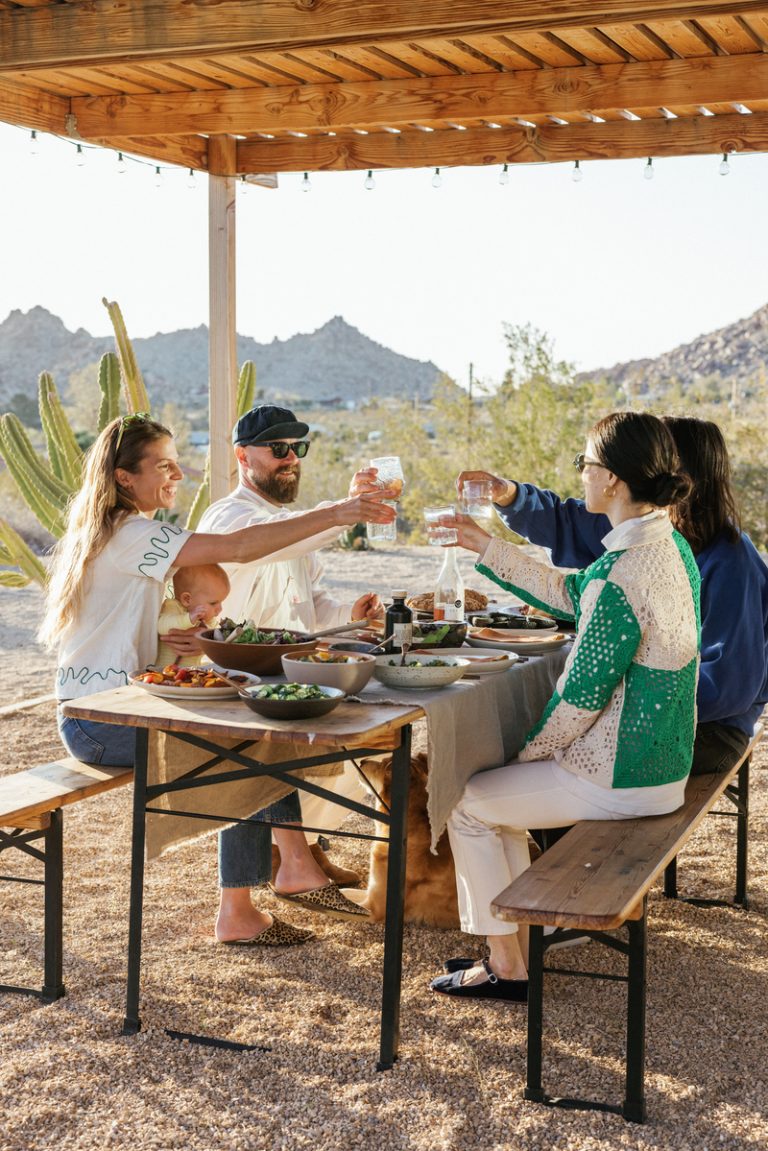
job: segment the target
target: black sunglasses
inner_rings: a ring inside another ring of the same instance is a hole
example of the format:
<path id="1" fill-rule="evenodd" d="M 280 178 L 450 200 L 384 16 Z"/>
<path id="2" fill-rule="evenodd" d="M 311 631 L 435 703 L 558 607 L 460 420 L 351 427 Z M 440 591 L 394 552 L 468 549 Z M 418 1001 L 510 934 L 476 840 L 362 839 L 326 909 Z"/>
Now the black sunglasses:
<path id="1" fill-rule="evenodd" d="M 582 473 L 585 467 L 589 465 L 601 467 L 606 467 L 598 461 L 590 459 L 583 453 L 578 453 L 573 460 L 573 466 L 577 469 L 579 473 Z"/>
<path id="2" fill-rule="evenodd" d="M 285 459 L 291 451 L 300 459 L 304 458 L 308 453 L 310 446 L 310 442 L 306 441 L 299 441 L 289 442 L 276 441 L 272 442 L 256 443 L 250 446 L 270 448 L 275 459 Z"/>

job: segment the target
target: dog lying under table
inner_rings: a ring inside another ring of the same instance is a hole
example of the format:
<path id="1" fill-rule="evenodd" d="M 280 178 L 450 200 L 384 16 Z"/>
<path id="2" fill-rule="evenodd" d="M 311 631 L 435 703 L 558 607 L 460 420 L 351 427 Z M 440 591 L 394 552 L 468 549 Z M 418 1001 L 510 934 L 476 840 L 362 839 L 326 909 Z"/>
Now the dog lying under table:
<path id="1" fill-rule="evenodd" d="M 443 833 L 438 842 L 436 855 L 430 852 L 431 833 L 427 811 L 427 760 L 424 752 L 412 756 L 407 821 L 407 844 L 404 913 L 405 921 L 441 928 L 459 928 L 454 863 L 447 833 Z M 369 876 L 366 894 L 362 904 L 369 910 L 372 922 L 383 922 L 385 917 L 387 878 L 388 844 L 376 841 L 371 847 Z M 391 758 L 362 760 L 361 769 L 383 802 L 389 805 L 391 782 Z M 377 825 L 377 834 L 386 834 L 385 826 Z M 380 808 L 379 800 L 375 799 L 376 806 Z"/>

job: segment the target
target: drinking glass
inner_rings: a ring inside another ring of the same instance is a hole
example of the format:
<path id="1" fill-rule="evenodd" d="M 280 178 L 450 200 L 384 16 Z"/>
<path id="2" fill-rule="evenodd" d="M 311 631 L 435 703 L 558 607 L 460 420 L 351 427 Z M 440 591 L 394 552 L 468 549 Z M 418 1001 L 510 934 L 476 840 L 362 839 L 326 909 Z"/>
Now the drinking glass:
<path id="1" fill-rule="evenodd" d="M 369 466 L 377 468 L 377 483 L 380 487 L 397 489 L 397 494 L 395 499 L 383 501 L 394 508 L 403 490 L 404 478 L 400 458 L 396 456 L 388 456 L 370 459 Z M 367 523 L 367 534 L 370 541 L 395 541 L 397 536 L 396 519 L 389 523 Z"/>
<path id="2" fill-rule="evenodd" d="M 457 543 L 458 539 L 457 529 L 452 526 L 446 526 L 445 520 L 454 518 L 456 508 L 452 505 L 443 505 L 424 508 L 424 517 L 427 530 L 428 543 L 433 546 L 443 546 Z"/>
<path id="3" fill-rule="evenodd" d="M 487 480 L 470 480 L 463 483 L 461 493 L 461 507 L 463 512 L 475 518 L 491 518 L 493 514 L 492 494 L 493 490 L 492 483 Z"/>

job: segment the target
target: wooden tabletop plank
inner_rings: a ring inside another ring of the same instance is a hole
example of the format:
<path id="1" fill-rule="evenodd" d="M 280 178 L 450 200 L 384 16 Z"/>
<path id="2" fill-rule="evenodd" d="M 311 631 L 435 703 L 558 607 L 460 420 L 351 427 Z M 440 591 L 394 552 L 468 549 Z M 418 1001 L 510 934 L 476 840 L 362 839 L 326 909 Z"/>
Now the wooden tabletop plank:
<path id="1" fill-rule="evenodd" d="M 677 811 L 663 816 L 625 820 L 585 821 L 579 823 L 539 858 L 492 903 L 493 913 L 500 919 L 512 922 L 610 930 L 636 915 L 637 904 L 703 818 L 734 775 L 735 772 L 692 777 L 687 785 L 685 802 Z"/>
<path id="2" fill-rule="evenodd" d="M 211 737 L 256 738 L 268 741 L 328 745 L 332 747 L 375 746 L 384 750 L 399 745 L 399 729 L 424 717 L 424 710 L 417 706 L 395 706 L 378 703 L 364 704 L 342 703 L 327 715 L 315 719 L 282 721 L 267 719 L 250 710 L 245 703 L 237 699 L 210 701 L 204 699 L 184 700 L 153 695 L 137 687 L 129 686 L 67 701 L 63 709 L 65 714 L 80 719 L 174 732 L 186 732 Z"/>
<path id="3" fill-rule="evenodd" d="M 0 826 L 31 826 L 30 821 L 45 813 L 130 782 L 133 774 L 132 768 L 88 765 L 73 759 L 64 759 L 28 769 L 0 779 Z"/>

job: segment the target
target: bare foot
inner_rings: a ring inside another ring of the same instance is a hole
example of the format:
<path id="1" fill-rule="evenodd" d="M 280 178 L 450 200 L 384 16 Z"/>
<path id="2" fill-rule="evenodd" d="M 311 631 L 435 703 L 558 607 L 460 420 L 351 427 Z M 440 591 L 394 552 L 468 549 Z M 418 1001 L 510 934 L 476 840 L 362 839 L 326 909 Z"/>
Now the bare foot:
<path id="1" fill-rule="evenodd" d="M 221 899 L 214 930 L 215 937 L 220 942 L 251 938 L 267 930 L 272 924 L 272 916 L 259 910 L 251 903 L 250 888 L 223 888 L 220 893 Z"/>

